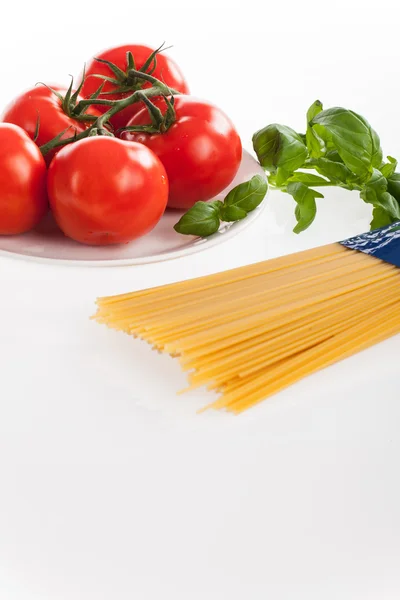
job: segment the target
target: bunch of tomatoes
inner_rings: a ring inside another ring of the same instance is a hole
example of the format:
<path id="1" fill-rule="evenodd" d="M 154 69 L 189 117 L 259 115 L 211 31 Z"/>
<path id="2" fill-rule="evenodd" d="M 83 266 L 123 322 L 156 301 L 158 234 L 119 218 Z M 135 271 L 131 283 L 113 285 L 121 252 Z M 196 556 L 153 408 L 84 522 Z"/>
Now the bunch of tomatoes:
<path id="1" fill-rule="evenodd" d="M 46 214 L 51 211 L 59 227 L 65 235 L 81 243 L 95 245 L 127 243 L 152 230 L 167 209 L 189 209 L 198 201 L 211 200 L 231 183 L 238 170 L 242 155 L 241 141 L 230 119 L 216 106 L 190 96 L 188 85 L 179 67 L 162 50 L 139 45 L 127 45 L 106 50 L 90 60 L 76 85 L 40 84 L 14 99 L 3 113 L 0 125 L 0 235 L 20 234 L 35 228 Z"/>

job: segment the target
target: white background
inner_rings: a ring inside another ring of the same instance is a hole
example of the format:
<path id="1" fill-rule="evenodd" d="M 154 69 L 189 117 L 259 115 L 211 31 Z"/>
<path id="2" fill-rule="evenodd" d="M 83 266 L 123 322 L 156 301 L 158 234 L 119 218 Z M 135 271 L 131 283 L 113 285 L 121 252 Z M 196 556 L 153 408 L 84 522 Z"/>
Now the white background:
<path id="1" fill-rule="evenodd" d="M 276 193 L 263 217 L 242 235 L 214 250 L 161 265 L 108 269 L 58 267 L 0 258 L 0 598 L 7 600 L 311 600 L 396 599 L 400 598 L 399 377 L 400 340 L 396 338 L 298 384 L 239 418 L 216 413 L 197 416 L 194 411 L 208 399 L 204 392 L 177 398 L 174 393 L 185 381 L 174 361 L 152 354 L 146 347 L 89 321 L 96 297 L 176 280 L 263 259 L 278 253 L 337 239 L 368 223 L 368 209 L 350 194 L 334 192 L 321 204 L 319 217 L 311 230 L 299 238 L 291 234 L 293 205 L 288 198 Z M 2 14 L 0 103 L 37 81 L 66 81 L 68 73 L 78 73 L 84 61 L 101 48 L 132 41 L 157 45 L 165 40 L 190 81 L 193 92 L 222 106 L 235 122 L 248 149 L 253 131 L 276 120 L 302 129 L 307 106 L 318 97 L 328 106 L 343 105 L 364 114 L 380 133 L 385 152 L 400 157 L 398 0 L 254 2 L 179 1 L 62 3 L 53 1 L 8 3 Z M 274 222 L 276 235 L 266 236 L 268 222 Z"/>

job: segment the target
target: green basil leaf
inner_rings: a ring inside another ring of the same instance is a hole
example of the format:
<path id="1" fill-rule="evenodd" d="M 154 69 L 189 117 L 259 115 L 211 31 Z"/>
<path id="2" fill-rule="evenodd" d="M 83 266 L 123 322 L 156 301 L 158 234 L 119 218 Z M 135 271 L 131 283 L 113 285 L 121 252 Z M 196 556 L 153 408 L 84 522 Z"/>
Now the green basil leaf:
<path id="1" fill-rule="evenodd" d="M 307 112 L 307 124 L 310 124 L 313 119 L 321 112 L 322 112 L 323 108 L 322 102 L 318 100 L 316 100 L 310 107 Z"/>
<path id="2" fill-rule="evenodd" d="M 278 167 L 278 168 L 275 174 L 275 183 L 277 187 L 284 187 L 286 183 L 291 176 L 293 172 L 287 171 L 282 167 Z"/>
<path id="3" fill-rule="evenodd" d="M 400 206 L 396 199 L 387 191 L 381 194 L 379 198 L 379 205 L 386 210 L 386 211 L 392 218 L 392 222 L 400 221 Z"/>
<path id="4" fill-rule="evenodd" d="M 388 179 L 389 178 L 394 174 L 397 167 L 397 160 L 390 156 L 387 157 L 387 158 L 389 162 L 383 165 L 380 169 L 381 172 L 384 177 Z"/>
<path id="5" fill-rule="evenodd" d="M 382 158 L 379 137 L 364 118 L 353 112 L 340 107 L 336 107 L 322 111 L 313 119 L 312 124 L 321 125 L 325 128 L 332 137 L 332 141 L 344 163 L 349 169 L 362 178 L 367 178 L 373 167 L 381 166 Z"/>
<path id="6" fill-rule="evenodd" d="M 315 198 L 323 198 L 323 195 L 316 191 L 307 187 L 306 185 L 300 182 L 296 182 L 294 183 L 289 183 L 287 187 L 287 192 L 292 195 L 297 204 L 295 211 L 295 215 L 297 220 L 297 224 L 293 230 L 295 233 L 299 233 L 307 229 L 311 225 L 315 218 L 317 209 L 316 206 Z"/>
<path id="7" fill-rule="evenodd" d="M 314 174 L 310 173 L 297 172 L 292 175 L 288 181 L 289 183 L 294 182 L 299 182 L 303 183 L 308 186 L 324 186 L 331 185 L 331 182 L 326 179 Z"/>
<path id="8" fill-rule="evenodd" d="M 400 206 L 396 199 L 387 191 L 388 183 L 386 179 L 379 170 L 374 169 L 371 177 L 365 185 L 360 193 L 361 198 L 366 202 L 382 209 L 394 220 L 392 221 L 400 220 Z"/>
<path id="9" fill-rule="evenodd" d="M 400 173 L 395 173 L 389 177 L 388 180 L 388 185 L 387 189 L 389 193 L 395 197 L 398 202 L 400 202 Z"/>
<path id="10" fill-rule="evenodd" d="M 215 200 L 213 201 L 208 201 L 207 204 L 209 206 L 211 206 L 215 208 L 220 212 L 221 212 L 223 206 L 223 202 L 219 200 Z"/>
<path id="11" fill-rule="evenodd" d="M 314 159 L 309 161 L 309 166 L 313 167 L 316 171 L 337 185 L 345 184 L 351 186 L 351 182 L 355 181 L 356 177 L 343 163 L 327 159 L 328 158 L 320 157 L 322 158 Z"/>
<path id="12" fill-rule="evenodd" d="M 174 227 L 176 232 L 186 235 L 193 235 L 201 237 L 207 237 L 218 231 L 220 224 L 220 209 L 219 207 L 220 201 L 217 205 L 216 202 L 210 203 L 198 201 L 183 215 Z"/>
<path id="13" fill-rule="evenodd" d="M 373 218 L 370 224 L 371 230 L 378 229 L 385 226 L 390 225 L 393 221 L 392 217 L 386 212 L 386 210 L 379 206 L 375 206 L 373 210 Z"/>
<path id="14" fill-rule="evenodd" d="M 307 127 L 306 136 L 306 144 L 309 151 L 310 156 L 316 158 L 323 156 L 324 150 L 323 151 L 324 146 L 324 142 L 311 127 Z"/>
<path id="15" fill-rule="evenodd" d="M 365 199 L 365 197 L 369 196 L 370 200 L 378 196 L 387 190 L 387 180 L 378 169 L 374 169 L 370 178 L 364 185 L 360 195 L 363 200 L 367 202 L 370 201 Z"/>
<path id="16" fill-rule="evenodd" d="M 276 124 L 272 124 L 253 134 L 253 146 L 259 161 L 262 166 L 271 173 L 275 173 L 279 166 L 287 173 L 293 172 L 303 165 L 308 155 L 308 151 L 301 136 L 292 129 L 283 125 Z"/>
<path id="17" fill-rule="evenodd" d="M 331 151 L 327 151 L 324 158 L 325 158 L 331 161 L 339 163 L 344 164 L 337 150 L 329 150 Z"/>
<path id="18" fill-rule="evenodd" d="M 269 185 L 273 187 L 277 187 L 277 178 L 276 174 L 269 174 L 268 177 L 268 181 Z"/>
<path id="19" fill-rule="evenodd" d="M 323 155 L 324 142 L 318 135 L 310 125 L 311 122 L 323 109 L 322 103 L 318 100 L 316 100 L 307 111 L 307 121 L 306 140 L 306 144 L 309 151 L 311 157 L 317 158 Z"/>
<path id="20" fill-rule="evenodd" d="M 253 210 L 263 201 L 268 189 L 268 183 L 264 176 L 259 175 L 255 175 L 248 181 L 238 185 L 228 193 L 224 200 L 224 205 L 231 206 L 235 206 L 243 210 L 247 213 Z"/>
<path id="21" fill-rule="evenodd" d="M 372 156 L 371 163 L 372 167 L 380 168 L 382 161 L 383 155 L 380 142 L 380 139 L 377 133 L 372 128 L 369 123 L 365 118 L 358 114 L 354 113 L 360 120 L 364 122 L 370 133 L 372 142 Z"/>
<path id="22" fill-rule="evenodd" d="M 312 128 L 315 134 L 321 142 L 323 147 L 323 152 L 325 156 L 329 152 L 333 151 L 337 151 L 332 139 L 332 136 L 328 130 L 324 127 L 313 121 Z"/>
<path id="23" fill-rule="evenodd" d="M 221 219 L 226 222 L 230 222 L 240 220 L 246 217 L 248 213 L 243 209 L 237 206 L 233 205 L 223 205 L 221 212 Z"/>

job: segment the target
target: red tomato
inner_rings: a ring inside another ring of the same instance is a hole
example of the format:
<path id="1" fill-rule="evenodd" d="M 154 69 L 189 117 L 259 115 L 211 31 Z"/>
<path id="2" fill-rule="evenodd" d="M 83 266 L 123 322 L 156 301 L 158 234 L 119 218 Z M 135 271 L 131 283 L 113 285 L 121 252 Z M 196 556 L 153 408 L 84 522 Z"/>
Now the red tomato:
<path id="1" fill-rule="evenodd" d="M 126 243 L 149 232 L 157 223 L 165 211 L 168 195 L 168 182 L 163 165 L 153 153 L 142 145 L 107 136 L 89 137 L 66 146 L 58 152 L 52 161 L 48 173 L 48 190 L 50 203 L 55 219 L 65 235 L 79 242 L 90 245 L 105 245 Z"/>
<path id="2" fill-rule="evenodd" d="M 38 117 L 40 118 L 39 131 L 36 143 L 39 147 L 46 143 L 68 128 L 69 128 L 62 137 L 66 138 L 83 131 L 88 127 L 87 123 L 76 120 L 69 116 L 63 111 L 60 100 L 50 89 L 43 85 L 40 85 L 25 92 L 11 102 L 3 114 L 1 120 L 4 122 L 13 123 L 23 128 L 33 140 L 35 132 Z M 64 96 L 68 90 L 57 85 L 52 87 Z M 96 108 L 90 107 L 87 112 L 90 114 L 100 115 Z M 55 152 L 54 151 L 46 155 L 46 161 L 48 165 Z"/>
<path id="3" fill-rule="evenodd" d="M 96 55 L 97 58 L 103 59 L 111 62 L 117 66 L 126 73 L 127 67 L 127 52 L 131 52 L 134 58 L 136 69 L 139 70 L 144 64 L 155 49 L 141 45 L 125 45 L 123 46 L 111 48 Z M 189 94 L 189 89 L 184 77 L 176 63 L 164 53 L 157 54 L 157 65 L 152 75 L 163 82 L 167 85 L 185 94 Z M 93 59 L 86 65 L 86 78 L 81 93 L 87 98 L 96 91 L 101 83 L 101 79 L 90 75 L 97 74 L 115 78 L 114 74 L 108 66 Z M 136 103 L 128 107 L 110 119 L 115 130 L 124 127 L 133 115 L 144 106 L 140 103 Z M 129 93 L 120 93 L 104 96 L 104 98 L 115 100 L 123 98 L 129 95 Z M 103 91 L 108 93 L 117 87 L 110 82 L 106 82 Z M 137 87 L 147 88 L 151 86 L 147 81 Z M 108 108 L 104 106 L 96 106 L 100 111 L 105 112 Z"/>
<path id="4" fill-rule="evenodd" d="M 46 188 L 46 164 L 40 151 L 24 130 L 12 124 L 0 124 L 0 235 L 8 235 L 24 233 L 35 227 L 47 211 L 48 206 Z"/>
<path id="5" fill-rule="evenodd" d="M 209 103 L 189 96 L 175 96 L 176 122 L 163 134 L 151 134 L 131 132 L 123 132 L 120 138 L 144 144 L 158 156 L 166 169 L 170 187 L 168 207 L 189 209 L 198 200 L 206 201 L 216 196 L 229 185 L 237 173 L 242 158 L 242 146 L 239 136 L 232 123 L 222 111 Z M 143 109 L 129 121 L 128 126 L 150 124 L 148 109 Z M 164 100 L 160 99 L 154 103 L 165 113 L 166 105 Z"/>

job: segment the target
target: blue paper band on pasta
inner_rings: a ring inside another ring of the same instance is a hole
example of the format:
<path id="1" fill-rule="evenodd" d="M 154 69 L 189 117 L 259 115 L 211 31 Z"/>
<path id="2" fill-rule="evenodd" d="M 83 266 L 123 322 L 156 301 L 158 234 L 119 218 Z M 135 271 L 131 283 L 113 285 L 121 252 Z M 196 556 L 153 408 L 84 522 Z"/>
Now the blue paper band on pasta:
<path id="1" fill-rule="evenodd" d="M 384 261 L 394 265 L 400 268 L 400 221 L 399 222 L 350 238 L 341 242 L 341 244 L 351 249 L 360 251 L 367 254 L 374 256 Z"/>

